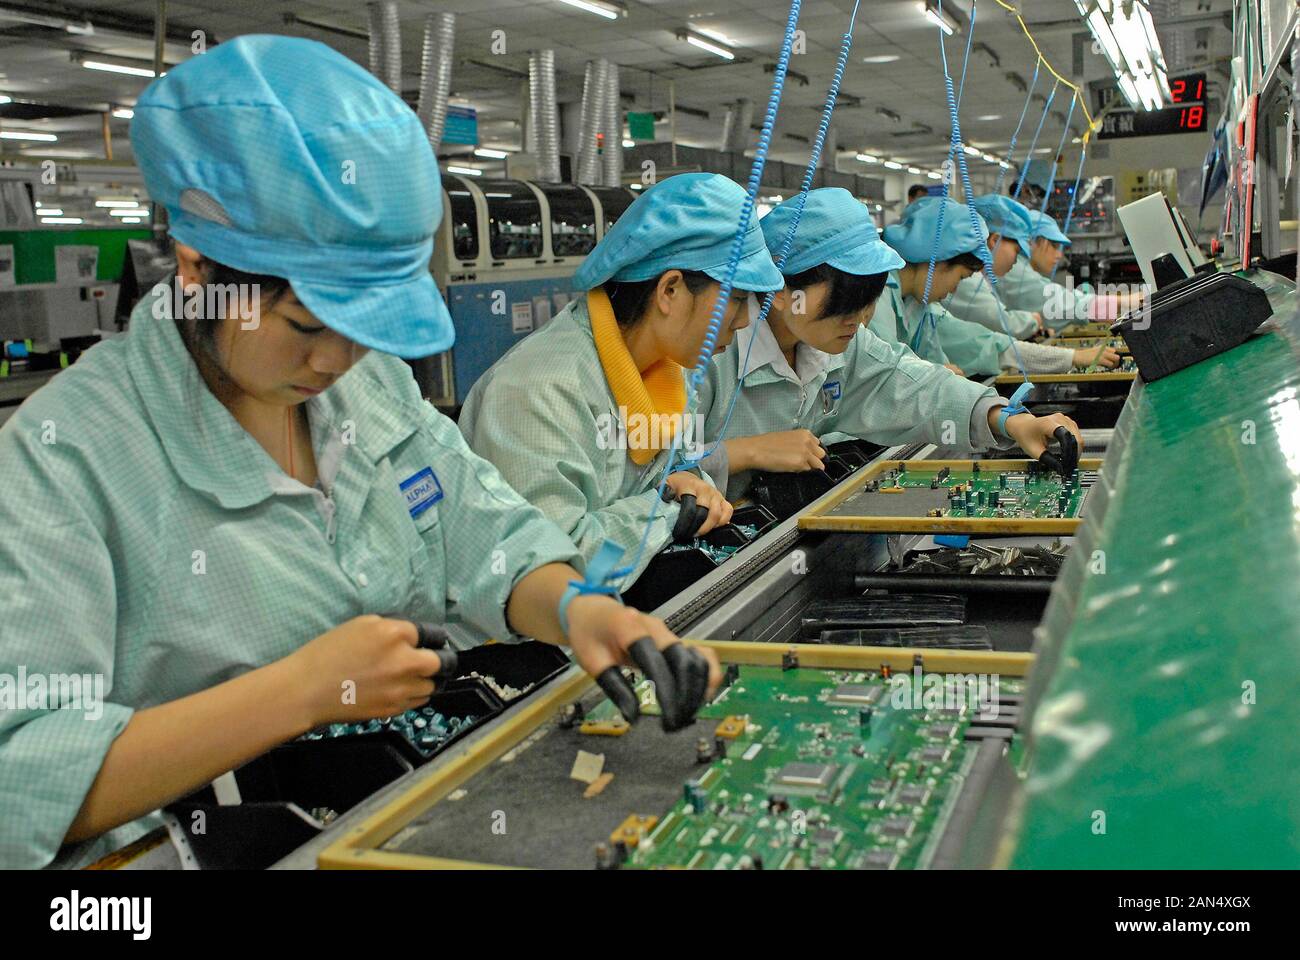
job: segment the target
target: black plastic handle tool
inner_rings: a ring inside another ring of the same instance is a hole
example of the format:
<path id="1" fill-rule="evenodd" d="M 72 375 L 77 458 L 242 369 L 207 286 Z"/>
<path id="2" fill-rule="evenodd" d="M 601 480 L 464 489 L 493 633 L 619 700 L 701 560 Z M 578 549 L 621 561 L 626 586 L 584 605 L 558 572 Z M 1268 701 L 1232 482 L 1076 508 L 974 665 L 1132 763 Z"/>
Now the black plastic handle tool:
<path id="1" fill-rule="evenodd" d="M 405 620 L 415 626 L 418 636 L 417 648 L 434 651 L 438 656 L 440 667 L 434 681 L 444 683 L 455 678 L 459 671 L 459 660 L 457 651 L 451 646 L 449 634 L 442 625 L 426 622 L 422 622 L 399 616 L 392 619 Z"/>
<path id="2" fill-rule="evenodd" d="M 699 529 L 708 517 L 708 509 L 697 505 L 697 498 L 691 494 L 685 494 L 679 500 L 680 510 L 672 532 L 672 538 L 675 543 L 684 544 L 694 540 Z"/>
<path id="3" fill-rule="evenodd" d="M 1040 455 L 1039 462 L 1049 469 L 1056 471 L 1064 478 L 1069 478 L 1078 466 L 1079 456 L 1079 446 L 1076 437 L 1067 427 L 1062 426 L 1056 428 L 1053 434 L 1060 447 L 1060 453 L 1059 457 L 1048 449 Z"/>

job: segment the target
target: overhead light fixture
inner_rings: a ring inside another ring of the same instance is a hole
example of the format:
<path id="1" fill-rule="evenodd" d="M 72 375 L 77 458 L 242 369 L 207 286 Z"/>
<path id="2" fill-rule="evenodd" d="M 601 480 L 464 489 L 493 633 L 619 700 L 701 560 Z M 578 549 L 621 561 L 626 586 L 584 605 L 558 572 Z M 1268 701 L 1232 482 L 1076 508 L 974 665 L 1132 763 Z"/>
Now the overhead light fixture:
<path id="1" fill-rule="evenodd" d="M 149 211 L 141 207 L 133 208 L 115 208 L 108 211 L 109 215 L 119 217 L 139 217 L 149 215 Z"/>
<path id="2" fill-rule="evenodd" d="M 3 104 L 12 102 L 12 98 L 6 95 L 0 94 L 0 104 Z"/>
<path id="3" fill-rule="evenodd" d="M 927 177 L 931 179 L 938 180 L 943 180 L 943 174 L 938 171 L 931 170 L 926 173 Z"/>
<path id="4" fill-rule="evenodd" d="M 735 59 L 735 52 L 728 46 L 721 42 L 708 37 L 690 28 L 683 28 L 677 32 L 677 38 L 705 51 L 730 61 Z"/>
<path id="5" fill-rule="evenodd" d="M 1160 110 L 1172 98 L 1169 88 L 1167 70 L 1160 42 L 1155 30 L 1147 0 L 1075 0 L 1075 4 L 1115 75 L 1119 88 L 1133 110 Z"/>
<path id="6" fill-rule="evenodd" d="M 42 217 L 59 217 L 64 215 L 64 210 L 61 208 L 51 208 L 43 207 L 38 201 L 36 205 L 39 209 L 39 215 Z"/>
<path id="7" fill-rule="evenodd" d="M 488 148 L 476 148 L 473 152 L 475 156 L 488 159 L 505 159 L 508 155 L 507 151 Z"/>
<path id="8" fill-rule="evenodd" d="M 68 224 L 72 225 L 81 224 L 84 222 L 82 218 L 70 217 L 51 217 L 47 218 L 42 218 L 41 222 L 49 224 Z"/>
<path id="9" fill-rule="evenodd" d="M 632 148 L 636 146 L 636 142 L 630 139 L 624 138 L 622 141 L 622 146 L 625 148 Z"/>
<path id="10" fill-rule="evenodd" d="M 880 54 L 862 57 L 862 62 L 872 64 L 880 64 L 894 62 L 900 59 L 900 55 L 896 54 Z"/>
<path id="11" fill-rule="evenodd" d="M 620 3 L 610 2 L 610 0 L 560 0 L 560 2 L 610 20 L 614 20 L 627 16 L 627 9 Z"/>
<path id="12" fill-rule="evenodd" d="M 633 183 L 629 185 L 630 189 L 638 191 L 642 189 L 642 184 L 638 183 Z"/>
<path id="13" fill-rule="evenodd" d="M 883 162 L 885 167 L 892 170 L 900 170 L 904 169 L 903 164 L 893 161 L 887 160 Z"/>
<path id="14" fill-rule="evenodd" d="M 924 172 L 920 167 L 910 166 L 906 168 L 908 173 L 914 175 L 920 175 Z"/>
<path id="15" fill-rule="evenodd" d="M 19 22 L 56 29 L 75 35 L 93 36 L 95 32 L 93 24 L 88 20 L 77 21 L 61 17 L 46 15 L 8 8 L 0 9 L 0 20 Z"/>
<path id="16" fill-rule="evenodd" d="M 142 223 L 142 218 L 138 217 L 124 217 L 122 220 L 123 223 Z"/>
<path id="17" fill-rule="evenodd" d="M 446 168 L 448 173 L 477 177 L 482 175 L 482 170 L 476 168 L 453 165 L 448 165 Z"/>
<path id="18" fill-rule="evenodd" d="M 139 201 L 133 198 L 127 199 L 119 199 L 103 198 L 95 201 L 95 206 L 103 208 L 139 208 L 141 205 Z"/>
<path id="19" fill-rule="evenodd" d="M 109 57 L 99 54 L 87 54 L 74 51 L 71 55 L 71 61 L 88 69 L 153 79 L 155 75 L 152 63 L 142 60 L 119 57 Z M 165 75 L 165 70 L 160 75 Z"/>
<path id="20" fill-rule="evenodd" d="M 856 159 L 861 162 L 869 164 L 877 164 L 881 163 L 880 158 L 870 154 L 860 153 L 856 155 Z"/>
<path id="21" fill-rule="evenodd" d="M 1002 114 L 987 114 L 976 117 L 977 121 L 994 121 L 1002 119 Z"/>
<path id="22" fill-rule="evenodd" d="M 942 9 L 939 0 L 924 0 L 919 5 L 927 19 L 940 28 L 945 34 L 950 36 L 956 33 L 959 28 L 959 24 L 946 10 Z"/>
<path id="23" fill-rule="evenodd" d="M 134 110 L 130 108 L 117 108 L 112 110 L 112 116 L 121 119 L 132 119 L 134 116 Z"/>
<path id="24" fill-rule="evenodd" d="M 7 130 L 0 130 L 0 139 L 40 142 L 57 142 L 57 136 L 52 134 L 38 133 L 5 129 Z"/>

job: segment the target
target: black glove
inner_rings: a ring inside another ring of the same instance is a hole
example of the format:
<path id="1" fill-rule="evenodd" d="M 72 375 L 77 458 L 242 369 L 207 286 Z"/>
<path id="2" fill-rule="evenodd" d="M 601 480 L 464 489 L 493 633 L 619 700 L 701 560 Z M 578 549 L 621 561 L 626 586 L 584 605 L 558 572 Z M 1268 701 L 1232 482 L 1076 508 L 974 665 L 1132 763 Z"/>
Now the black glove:
<path id="1" fill-rule="evenodd" d="M 665 732 L 673 732 L 691 724 L 704 701 L 708 684 L 708 663 L 702 655 L 684 644 L 677 642 L 660 651 L 649 636 L 634 642 L 629 651 L 634 663 L 654 685 L 661 712 L 662 725 Z M 597 676 L 597 683 L 629 722 L 635 722 L 639 715 L 639 705 L 635 691 L 619 667 L 610 667 Z"/>
<path id="2" fill-rule="evenodd" d="M 1078 466 L 1079 456 L 1079 447 L 1075 435 L 1067 428 L 1062 426 L 1055 429 L 1053 434 L 1060 446 L 1061 451 L 1059 458 L 1047 448 L 1040 456 L 1038 461 L 1044 466 L 1059 473 L 1064 478 L 1069 478 Z"/>

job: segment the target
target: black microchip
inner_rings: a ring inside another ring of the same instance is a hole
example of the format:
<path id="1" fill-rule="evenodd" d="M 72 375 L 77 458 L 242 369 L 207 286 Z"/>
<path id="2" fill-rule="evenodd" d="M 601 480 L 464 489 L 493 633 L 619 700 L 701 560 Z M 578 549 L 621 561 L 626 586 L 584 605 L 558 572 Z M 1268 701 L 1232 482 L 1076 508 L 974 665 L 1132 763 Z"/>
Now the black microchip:
<path id="1" fill-rule="evenodd" d="M 819 845 L 834 845 L 838 843 L 842 837 L 841 831 L 837 830 L 820 829 L 814 832 L 814 838 Z"/>
<path id="2" fill-rule="evenodd" d="M 890 817 L 880 823 L 878 829 L 881 834 L 896 837 L 909 837 L 914 829 L 915 821 L 909 817 Z"/>
<path id="3" fill-rule="evenodd" d="M 950 750 L 946 747 L 938 746 L 932 746 L 921 749 L 920 758 L 923 762 L 932 764 L 941 763 L 947 760 L 950 754 Z"/>
<path id="4" fill-rule="evenodd" d="M 900 803 L 913 806 L 922 805 L 927 801 L 931 793 L 927 786 L 916 784 L 910 784 L 900 788 L 895 799 Z"/>
<path id="5" fill-rule="evenodd" d="M 882 849 L 873 849 L 865 853 L 859 860 L 860 869 L 881 870 L 893 869 L 898 861 L 898 854 L 892 850 Z"/>
<path id="6" fill-rule="evenodd" d="M 889 791 L 890 785 L 890 781 L 878 779 L 870 782 L 868 786 L 868 791 L 873 794 L 883 794 Z"/>
<path id="7" fill-rule="evenodd" d="M 947 740 L 952 738 L 955 733 L 957 728 L 955 724 L 945 723 L 931 725 L 927 731 L 927 736 L 932 739 L 938 739 Z"/>

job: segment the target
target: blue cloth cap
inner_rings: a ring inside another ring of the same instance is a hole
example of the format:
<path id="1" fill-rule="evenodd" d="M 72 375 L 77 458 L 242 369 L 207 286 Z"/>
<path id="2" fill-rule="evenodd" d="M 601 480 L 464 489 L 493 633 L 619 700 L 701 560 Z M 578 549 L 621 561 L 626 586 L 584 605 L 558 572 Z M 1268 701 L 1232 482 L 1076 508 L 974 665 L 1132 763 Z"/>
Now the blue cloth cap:
<path id="1" fill-rule="evenodd" d="M 902 268 L 904 262 L 895 251 L 880 239 L 878 230 L 865 205 L 843 188 L 820 188 L 809 191 L 785 261 L 779 266 L 784 275 L 793 276 L 824 263 L 847 273 L 862 276 L 884 273 Z M 798 196 L 779 204 L 759 223 L 769 251 L 775 259 L 779 254 L 798 207 Z"/>
<path id="2" fill-rule="evenodd" d="M 1055 219 L 1040 211 L 1031 211 L 1031 240 L 1040 237 L 1044 237 L 1053 242 L 1065 245 L 1070 245 L 1071 241 L 1063 232 Z"/>
<path id="3" fill-rule="evenodd" d="M 699 271 L 722 283 L 725 277 L 735 236 L 747 194 L 736 182 L 718 174 L 694 173 L 671 176 L 644 191 L 612 226 L 574 274 L 574 287 L 588 291 L 610 280 L 631 282 L 656 278 L 669 269 Z M 751 216 L 732 286 L 737 290 L 759 292 L 783 289 L 784 279 L 773 263 L 755 215 Z"/>
<path id="4" fill-rule="evenodd" d="M 981 247 L 986 248 L 989 231 L 981 216 L 975 215 L 979 230 L 971 223 L 970 207 L 945 198 L 923 197 L 907 207 L 903 220 L 884 229 L 884 241 L 908 263 L 928 263 L 936 250 L 936 227 L 940 212 L 943 211 L 943 226 L 938 238 L 936 259 L 942 261 L 967 253 L 979 254 Z"/>
<path id="5" fill-rule="evenodd" d="M 1031 211 L 1009 196 L 991 194 L 974 198 L 970 203 L 985 221 L 990 233 L 997 233 L 1009 239 L 1022 240 L 1030 240 L 1031 218 Z"/>
<path id="6" fill-rule="evenodd" d="M 325 325 L 360 345 L 405 357 L 420 357 L 447 349 L 455 338 L 450 316 L 429 271 L 434 232 L 442 217 L 442 191 L 436 159 L 416 114 L 395 94 L 360 66 L 323 44 L 300 38 L 247 34 L 222 43 L 176 67 L 150 84 L 137 102 L 131 128 L 133 148 L 149 194 L 168 209 L 171 235 L 208 258 L 239 270 L 286 278 L 300 301 Z"/>

